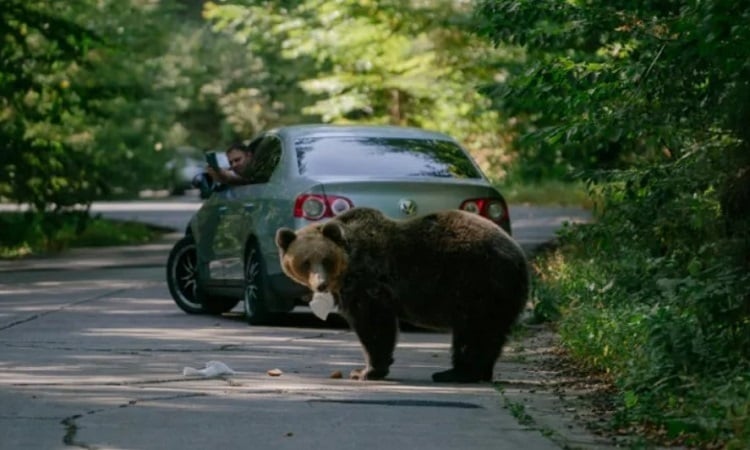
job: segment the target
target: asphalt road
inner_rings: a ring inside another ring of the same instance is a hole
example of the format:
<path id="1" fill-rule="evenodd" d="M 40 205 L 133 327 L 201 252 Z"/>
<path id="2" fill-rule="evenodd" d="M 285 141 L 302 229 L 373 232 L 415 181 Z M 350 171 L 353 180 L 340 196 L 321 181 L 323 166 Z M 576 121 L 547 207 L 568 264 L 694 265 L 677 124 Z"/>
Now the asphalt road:
<path id="1" fill-rule="evenodd" d="M 358 340 L 340 320 L 320 321 L 303 308 L 275 327 L 248 327 L 238 311 L 220 317 L 184 315 L 170 300 L 160 262 L 166 259 L 169 243 L 159 246 L 112 255 L 103 251 L 75 253 L 52 264 L 44 259 L 0 268 L 0 449 L 52 449 L 63 448 L 110 449 L 350 449 L 546 449 L 559 448 L 559 444 L 534 428 L 522 424 L 501 401 L 493 385 L 441 385 L 430 382 L 430 373 L 450 366 L 449 334 L 411 331 L 402 332 L 389 381 L 363 383 L 330 376 L 338 370 L 345 375 L 362 363 Z M 148 206 L 111 204 L 94 205 L 103 215 L 181 228 L 198 202 L 182 199 L 168 205 L 145 202 Z M 563 221 L 586 216 L 577 211 L 557 209 L 549 213 L 521 206 L 512 208 L 516 237 L 528 249 L 547 238 Z M 209 361 L 222 361 L 237 373 L 213 378 L 183 376 L 184 367 L 202 368 Z M 495 378 L 502 384 L 509 375 L 497 367 Z M 280 376 L 268 375 L 271 369 L 280 369 Z M 83 254 L 91 264 L 81 264 Z"/>

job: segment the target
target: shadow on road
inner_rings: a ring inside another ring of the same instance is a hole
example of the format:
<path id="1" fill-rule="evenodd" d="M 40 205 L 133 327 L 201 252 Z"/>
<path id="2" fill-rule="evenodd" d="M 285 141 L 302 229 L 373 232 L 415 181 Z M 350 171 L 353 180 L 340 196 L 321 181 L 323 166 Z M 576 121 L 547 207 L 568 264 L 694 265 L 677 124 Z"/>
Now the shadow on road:
<path id="1" fill-rule="evenodd" d="M 299 328 L 316 329 L 339 330 L 348 330 L 350 327 L 344 318 L 336 314 L 331 314 L 325 321 L 320 319 L 310 312 L 308 308 L 304 307 L 298 307 L 293 312 L 280 315 L 267 325 L 279 328 Z M 402 321 L 400 327 L 400 332 L 430 333 L 434 333 L 435 331 L 410 324 Z M 244 312 L 237 310 L 223 314 L 221 318 L 231 322 L 244 323 L 245 321 Z"/>

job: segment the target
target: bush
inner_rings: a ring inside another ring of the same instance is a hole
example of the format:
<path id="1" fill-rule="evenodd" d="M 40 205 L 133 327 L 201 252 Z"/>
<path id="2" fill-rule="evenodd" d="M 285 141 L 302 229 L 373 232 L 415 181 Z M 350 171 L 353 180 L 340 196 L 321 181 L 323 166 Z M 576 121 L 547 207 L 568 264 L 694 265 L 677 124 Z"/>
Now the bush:
<path id="1" fill-rule="evenodd" d="M 717 187 L 725 181 L 706 168 L 717 165 L 722 154 L 706 152 L 665 166 L 618 172 L 593 184 L 592 194 L 597 200 L 596 223 L 567 228 L 560 236 L 563 247 L 536 262 L 535 307 L 537 319 L 559 319 L 559 328 L 564 344 L 573 356 L 592 369 L 610 373 L 619 388 L 620 424 L 649 424 L 664 439 L 701 445 L 714 442 L 745 449 L 750 443 L 748 429 L 750 353 L 750 278 L 746 263 L 748 245 L 727 228 Z"/>
<path id="2" fill-rule="evenodd" d="M 25 213 L 0 213 L 0 229 L 4 230 L 0 236 L 0 257 L 16 257 L 34 253 L 58 252 L 69 247 L 96 246 L 107 246 L 148 243 L 164 232 L 144 224 L 128 222 L 111 221 L 97 217 L 91 219 L 86 212 L 76 212 L 49 214 L 27 212 Z"/>

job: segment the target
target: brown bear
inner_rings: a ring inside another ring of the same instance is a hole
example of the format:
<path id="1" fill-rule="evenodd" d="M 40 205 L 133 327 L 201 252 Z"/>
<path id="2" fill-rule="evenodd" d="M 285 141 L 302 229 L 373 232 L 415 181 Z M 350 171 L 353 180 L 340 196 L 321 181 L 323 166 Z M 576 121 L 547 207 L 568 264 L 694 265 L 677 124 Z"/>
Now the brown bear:
<path id="1" fill-rule="evenodd" d="M 288 228 L 280 228 L 275 235 L 283 271 L 292 279 L 317 293 L 331 292 L 340 313 L 356 332 L 364 349 L 366 364 L 364 369 L 352 371 L 352 379 L 382 379 L 389 373 L 397 338 L 398 323 L 401 319 L 418 326 L 452 331 L 452 369 L 432 374 L 435 382 L 475 382 L 492 380 L 494 363 L 499 357 L 512 325 L 524 308 L 529 291 L 529 276 L 527 260 L 522 249 L 502 228 L 479 215 L 457 210 L 445 211 L 405 220 L 391 220 L 375 209 L 354 208 L 331 220 L 306 226 L 296 232 Z"/>

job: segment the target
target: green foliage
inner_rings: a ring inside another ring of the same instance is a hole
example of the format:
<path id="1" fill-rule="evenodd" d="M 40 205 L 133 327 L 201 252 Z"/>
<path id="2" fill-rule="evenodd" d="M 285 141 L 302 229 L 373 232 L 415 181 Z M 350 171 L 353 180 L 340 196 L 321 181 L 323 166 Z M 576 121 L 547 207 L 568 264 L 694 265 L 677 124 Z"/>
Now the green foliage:
<path id="1" fill-rule="evenodd" d="M 0 200 L 28 204 L 38 211 L 63 212 L 73 205 L 86 205 L 98 198 L 134 197 L 140 190 L 169 187 L 168 169 L 176 154 L 224 147 L 228 142 L 249 137 L 264 129 L 282 124 L 309 121 L 394 123 L 443 130 L 463 141 L 495 179 L 504 177 L 501 169 L 509 162 L 507 127 L 475 87 L 494 76 L 498 62 L 516 57 L 516 53 L 497 48 L 472 33 L 468 5 L 450 0 L 400 2 L 396 1 L 312 0 L 300 2 L 260 0 L 202 4 L 185 0 L 87 0 L 51 3 L 40 0 L 6 0 L 0 13 L 1 48 L 0 89 Z"/>
<path id="2" fill-rule="evenodd" d="M 93 218 L 90 223 L 82 233 L 72 236 L 69 245 L 76 247 L 103 247 L 125 245 L 137 245 L 151 242 L 163 234 L 163 230 L 157 229 L 141 223 L 133 222 L 122 222 L 114 221 L 98 218 Z"/>
<path id="3" fill-rule="evenodd" d="M 540 273 L 535 291 L 538 318 L 559 319 L 561 336 L 573 355 L 593 368 L 611 373 L 621 389 L 622 401 L 620 420 L 653 423 L 663 428 L 682 431 L 684 439 L 721 440 L 741 439 L 746 446 L 748 435 L 736 435 L 737 421 L 747 424 L 747 416 L 731 412 L 748 407 L 748 396 L 728 397 L 749 386 L 745 378 L 736 378 L 750 370 L 750 277 L 741 262 L 742 248 L 725 238 L 715 193 L 678 191 L 680 195 L 668 195 L 662 189 L 684 188 L 695 180 L 679 185 L 667 177 L 647 177 L 651 182 L 644 184 L 643 177 L 654 174 L 649 169 L 636 177 L 633 173 L 619 174 L 603 188 L 597 185 L 606 204 L 594 224 L 570 228 L 562 237 L 564 249 L 537 263 Z M 632 189 L 636 179 L 640 188 Z"/>
<path id="4" fill-rule="evenodd" d="M 41 232 L 47 234 L 50 242 L 59 242 L 58 233 L 68 220 L 53 216 L 69 214 L 75 204 L 85 207 L 97 198 L 134 197 L 141 189 L 169 187 L 168 161 L 187 147 L 223 145 L 233 133 L 230 125 L 222 126 L 220 86 L 237 82 L 243 74 L 226 75 L 249 62 L 228 39 L 208 46 L 213 33 L 204 25 L 199 10 L 183 8 L 178 0 L 151 2 L 109 0 L 101 1 L 56 2 L 7 0 L 0 12 L 0 35 L 3 39 L 0 64 L 0 200 L 24 204 L 39 212 Z M 82 232 L 86 227 L 73 227 Z"/>
<path id="5" fill-rule="evenodd" d="M 750 36 L 750 5 L 723 0 L 693 1 L 546 1 L 512 0 L 481 2 L 476 12 L 479 31 L 502 45 L 515 45 L 524 50 L 526 59 L 508 67 L 508 76 L 484 87 L 499 108 L 518 117 L 520 163 L 516 176 L 524 180 L 583 176 L 595 203 L 596 223 L 569 229 L 561 237 L 563 249 L 538 263 L 539 275 L 535 287 L 537 318 L 559 319 L 563 339 L 573 355 L 595 369 L 610 372 L 620 388 L 621 422 L 655 425 L 666 439 L 698 446 L 721 443 L 741 449 L 749 446 L 748 415 L 747 376 L 750 365 L 750 220 L 750 159 L 748 131 L 750 89 L 749 48 L 744 44 Z"/>
<path id="6" fill-rule="evenodd" d="M 90 217 L 86 210 L 53 214 L 30 211 L 22 213 L 0 213 L 0 228 L 3 232 L 0 236 L 0 257 L 6 258 L 59 251 L 71 247 L 88 247 L 122 245 L 134 245 L 150 242 L 163 233 L 161 231 L 140 223 L 120 222 Z"/>
<path id="7" fill-rule="evenodd" d="M 749 436 L 744 432 L 749 422 L 745 411 L 749 403 L 747 398 L 750 339 L 747 300 L 750 278 L 747 274 L 729 269 L 689 273 L 689 269 L 678 278 L 661 278 L 675 268 L 662 266 L 663 260 L 640 261 L 642 254 L 624 248 L 615 254 L 602 250 L 587 250 L 579 253 L 567 251 L 541 263 L 545 289 L 536 291 L 538 302 L 549 310 L 551 305 L 561 311 L 560 330 L 563 340 L 573 356 L 593 369 L 610 373 L 620 389 L 620 407 L 618 418 L 620 425 L 634 422 L 651 424 L 666 431 L 670 437 L 696 442 L 733 441 L 747 445 Z M 576 230 L 566 243 L 580 249 L 591 242 L 588 231 Z"/>
<path id="8" fill-rule="evenodd" d="M 0 55 L 0 115 L 2 119 L 0 138 L 4 148 L 0 156 L 0 195 L 11 195 L 19 200 L 32 202 L 38 208 L 43 207 L 49 202 L 65 203 L 73 199 L 68 195 L 88 187 L 74 178 L 88 170 L 84 151 L 78 142 L 86 138 L 78 134 L 84 132 L 80 122 L 79 98 L 70 86 L 69 78 L 83 61 L 86 49 L 97 41 L 97 37 L 91 32 L 64 18 L 59 7 L 42 8 L 40 2 L 24 2 L 13 0 L 4 3 L 0 23 L 0 34 L 3 39 Z M 68 178 L 70 171 L 75 176 Z"/>
<path id="9" fill-rule="evenodd" d="M 310 0 L 298 2 L 258 0 L 227 4 L 206 4 L 206 15 L 218 29 L 247 45 L 247 50 L 257 55 L 264 67 L 273 67 L 275 76 L 285 75 L 280 84 L 285 89 L 271 91 L 273 82 L 261 87 L 274 99 L 286 105 L 283 120 L 380 123 L 417 126 L 447 132 L 465 143 L 486 169 L 497 172 L 509 157 L 503 150 L 507 137 L 500 116 L 476 89 L 483 80 L 492 76 L 498 59 L 509 57 L 506 51 L 497 49 L 470 33 L 470 10 L 455 1 L 408 1 Z M 298 110 L 303 116 L 288 116 Z"/>
<path id="10" fill-rule="evenodd" d="M 581 183 L 575 182 L 566 182 L 552 179 L 539 182 L 512 182 L 496 183 L 498 188 L 509 203 L 540 205 L 577 206 L 587 208 L 592 207 L 592 202 L 588 195 L 586 186 Z"/>
<path id="11" fill-rule="evenodd" d="M 580 171 L 627 167 L 632 164 L 679 157 L 707 140 L 721 136 L 726 128 L 745 138 L 748 114 L 749 70 L 745 63 L 750 55 L 743 43 L 750 37 L 750 30 L 746 26 L 750 13 L 747 7 L 736 8 L 735 2 L 724 0 L 700 2 L 646 1 L 610 2 L 555 2 L 530 0 L 482 1 L 477 11 L 478 27 L 481 33 L 504 45 L 518 45 L 526 51 L 526 59 L 508 67 L 508 76 L 501 81 L 486 85 L 485 90 L 505 112 L 519 117 L 521 159 L 520 176 L 534 178 L 551 176 L 564 177 Z"/>
<path id="12" fill-rule="evenodd" d="M 88 204 L 94 199 L 118 193 L 131 193 L 162 176 L 167 157 L 158 154 L 168 133 L 175 108 L 164 89 L 163 64 L 157 57 L 163 53 L 171 37 L 161 29 L 165 23 L 160 14 L 170 10 L 170 2 L 165 1 L 148 8 L 136 8 L 128 2 L 86 0 L 75 3 L 8 0 L 3 6 L 0 29 L 3 40 L 0 73 L 0 115 L 3 125 L 0 129 L 0 140 L 4 147 L 0 157 L 0 197 L 20 203 L 25 203 L 40 211 L 57 211 L 74 204 Z"/>

